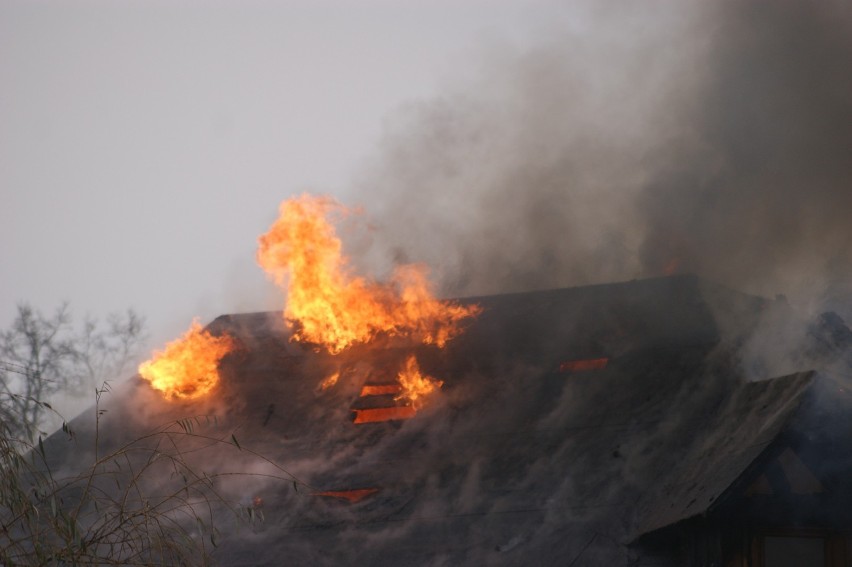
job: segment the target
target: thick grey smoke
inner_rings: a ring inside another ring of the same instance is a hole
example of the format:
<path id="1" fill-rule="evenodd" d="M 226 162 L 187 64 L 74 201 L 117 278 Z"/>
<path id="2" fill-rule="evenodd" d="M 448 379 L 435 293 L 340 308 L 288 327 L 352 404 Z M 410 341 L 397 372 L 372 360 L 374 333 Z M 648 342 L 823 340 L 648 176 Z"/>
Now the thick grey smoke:
<path id="1" fill-rule="evenodd" d="M 380 227 L 377 257 L 426 262 L 435 267 L 444 294 L 463 295 L 574 285 L 688 271 L 749 291 L 765 294 L 783 293 L 801 299 L 837 299 L 849 294 L 852 264 L 852 5 L 843 1 L 810 2 L 787 0 L 776 2 L 706 2 L 595 3 L 571 29 L 552 33 L 533 49 L 495 48 L 467 82 L 446 96 L 410 106 L 390 122 L 380 157 L 363 175 L 360 198 Z"/>

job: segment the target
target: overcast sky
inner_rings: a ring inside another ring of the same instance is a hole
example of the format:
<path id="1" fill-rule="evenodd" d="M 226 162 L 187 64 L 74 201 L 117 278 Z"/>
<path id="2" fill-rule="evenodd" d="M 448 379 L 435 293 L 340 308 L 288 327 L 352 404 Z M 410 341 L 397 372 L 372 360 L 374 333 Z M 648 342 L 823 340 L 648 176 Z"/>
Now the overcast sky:
<path id="1" fill-rule="evenodd" d="M 274 219 L 279 201 L 304 190 L 335 194 L 346 202 L 351 180 L 375 150 L 387 120 L 411 101 L 426 99 L 460 77 L 483 44 L 530 42 L 554 14 L 544 3 L 496 1 L 231 1 L 1 1 L 0 6 L 0 231 L 0 327 L 10 325 L 17 302 L 26 301 L 47 312 L 68 299 L 77 318 L 133 307 L 148 319 L 152 349 L 183 331 L 195 315 L 205 323 L 221 313 L 278 308 L 283 300 L 253 261 L 256 239 Z"/>
<path id="2" fill-rule="evenodd" d="M 304 191 L 333 194 L 349 206 L 362 206 L 372 228 L 343 241 L 356 264 L 379 277 L 398 261 L 430 264 L 440 292 L 456 296 L 582 285 L 687 272 L 769 298 L 780 292 L 809 309 L 834 309 L 852 318 L 852 237 L 849 147 L 852 143 L 852 8 L 847 0 L 718 0 L 364 0 L 292 2 L 252 0 L 0 1 L 0 329 L 9 326 L 19 300 L 48 312 L 67 299 L 78 319 L 132 307 L 148 319 L 153 349 L 186 330 L 194 316 L 206 323 L 222 313 L 282 309 L 282 296 L 255 263 L 256 241 L 275 219 L 280 201 Z"/>

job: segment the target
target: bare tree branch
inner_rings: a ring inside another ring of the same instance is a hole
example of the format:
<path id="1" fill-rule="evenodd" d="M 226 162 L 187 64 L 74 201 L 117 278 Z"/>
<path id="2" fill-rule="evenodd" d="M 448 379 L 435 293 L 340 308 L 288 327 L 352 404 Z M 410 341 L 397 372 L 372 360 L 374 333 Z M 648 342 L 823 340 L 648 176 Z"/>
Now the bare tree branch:
<path id="1" fill-rule="evenodd" d="M 0 390 L 0 416 L 8 421 L 15 435 L 32 442 L 44 427 L 45 409 L 50 408 L 49 401 L 59 392 L 81 395 L 92 393 L 103 380 L 121 377 L 138 355 L 145 338 L 144 319 L 131 309 L 122 314 L 109 314 L 104 329 L 94 318 L 86 317 L 79 332 L 74 330 L 68 303 L 61 304 L 51 316 L 45 316 L 24 302 L 17 306 L 17 315 L 10 328 L 0 333 Z"/>

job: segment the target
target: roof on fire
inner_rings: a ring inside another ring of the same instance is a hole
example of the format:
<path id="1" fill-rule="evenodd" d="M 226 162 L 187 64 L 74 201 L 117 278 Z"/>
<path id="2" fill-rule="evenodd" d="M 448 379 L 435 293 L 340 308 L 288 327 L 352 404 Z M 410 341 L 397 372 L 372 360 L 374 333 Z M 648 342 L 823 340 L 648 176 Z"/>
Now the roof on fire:
<path id="1" fill-rule="evenodd" d="M 362 384 L 392 381 L 392 368 L 412 350 L 389 343 L 380 349 L 355 348 L 333 358 L 289 342 L 279 313 L 228 315 L 216 319 L 208 328 L 237 336 L 244 348 L 222 361 L 222 384 L 208 401 L 178 404 L 164 402 L 138 380 L 116 395 L 107 442 L 115 443 L 169 417 L 215 412 L 219 425 L 237 427 L 241 444 L 279 463 L 314 488 L 310 491 L 252 480 L 245 483 L 246 492 L 263 497 L 265 524 L 249 533 L 226 538 L 215 553 L 229 565 L 274 565 L 284 556 L 314 564 L 336 564 L 356 555 L 363 564 L 553 563 L 574 561 L 623 562 L 628 543 L 640 535 L 709 511 L 791 422 L 818 375 L 808 371 L 760 381 L 746 381 L 736 351 L 773 302 L 735 292 L 688 275 L 578 288 L 465 299 L 480 304 L 485 311 L 443 351 L 428 346 L 414 349 L 423 371 L 444 381 L 444 389 L 410 420 L 354 425 L 351 408 L 393 404 L 387 397 L 360 398 Z M 310 495 L 318 492 L 378 488 L 354 502 Z M 340 370 L 340 381 L 325 391 L 317 386 L 328 374 Z M 146 407 L 131 420 L 116 417 L 129 405 Z M 574 360 L 606 359 L 605 364 L 571 365 Z M 92 414 L 71 424 L 83 431 Z"/>

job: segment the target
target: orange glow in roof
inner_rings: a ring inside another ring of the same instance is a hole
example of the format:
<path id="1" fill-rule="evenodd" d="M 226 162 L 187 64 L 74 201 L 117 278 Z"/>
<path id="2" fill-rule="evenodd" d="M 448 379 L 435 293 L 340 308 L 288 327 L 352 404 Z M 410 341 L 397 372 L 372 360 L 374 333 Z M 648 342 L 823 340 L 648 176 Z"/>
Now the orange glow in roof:
<path id="1" fill-rule="evenodd" d="M 401 388 L 401 393 L 394 399 L 399 400 L 406 400 L 416 409 L 420 408 L 429 395 L 441 388 L 443 382 L 421 373 L 415 355 L 409 355 L 402 370 L 398 373 L 398 378 Z"/>
<path id="2" fill-rule="evenodd" d="M 400 384 L 393 383 L 391 384 L 366 384 L 361 388 L 360 397 L 376 396 L 383 395 L 397 395 L 401 393 L 402 389 Z"/>
<path id="3" fill-rule="evenodd" d="M 326 390 L 334 386 L 337 382 L 340 376 L 340 372 L 336 371 L 328 376 L 321 382 L 320 386 L 321 390 Z"/>
<path id="4" fill-rule="evenodd" d="M 344 500 L 353 504 L 358 502 L 374 494 L 380 490 L 377 488 L 364 488 L 362 489 L 345 490 L 335 491 L 328 491 L 313 493 L 314 496 L 329 497 Z"/>
<path id="5" fill-rule="evenodd" d="M 582 372 L 596 370 L 600 370 L 606 368 L 609 359 L 604 357 L 604 358 L 587 359 L 568 361 L 562 362 L 559 367 L 559 371 L 564 373 L 577 372 Z"/>
<path id="6" fill-rule="evenodd" d="M 407 406 L 391 406 L 393 407 L 362 409 L 354 409 L 355 415 L 354 424 L 372 423 L 389 421 L 411 419 L 416 413 L 415 407 Z"/>
<path id="7" fill-rule="evenodd" d="M 680 259 L 678 258 L 672 258 L 668 262 L 664 268 L 664 275 L 669 276 L 679 273 Z"/>

